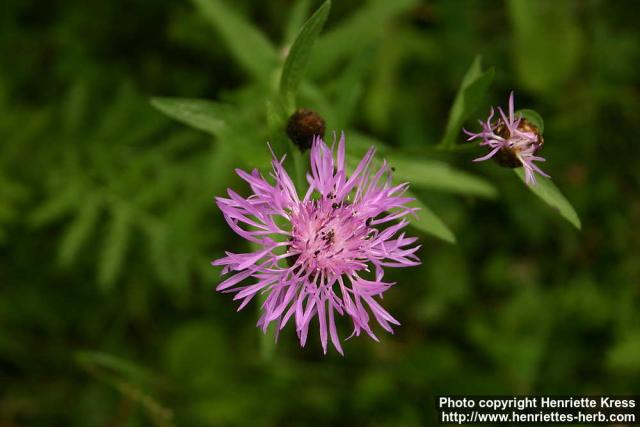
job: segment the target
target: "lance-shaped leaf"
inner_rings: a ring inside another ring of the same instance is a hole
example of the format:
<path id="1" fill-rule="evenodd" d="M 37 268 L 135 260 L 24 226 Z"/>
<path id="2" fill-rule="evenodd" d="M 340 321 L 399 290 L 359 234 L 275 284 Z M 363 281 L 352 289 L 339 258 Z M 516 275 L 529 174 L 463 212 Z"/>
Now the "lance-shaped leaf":
<path id="1" fill-rule="evenodd" d="M 98 281 L 103 290 L 110 291 L 119 277 L 126 255 L 127 247 L 131 231 L 131 216 L 129 211 L 123 207 L 119 207 L 114 213 L 110 223 L 107 228 L 107 236 L 102 251 L 98 269 Z"/>
<path id="2" fill-rule="evenodd" d="M 415 199 L 407 205 L 413 208 L 419 208 L 419 211 L 414 215 L 406 216 L 411 225 L 419 230 L 432 235 L 450 243 L 455 243 L 456 239 L 453 233 L 441 219 L 430 209 L 422 202 L 418 198 L 415 194 L 407 190 L 403 195 Z M 358 158 L 347 154 L 347 168 L 350 174 L 353 171 L 359 162 Z M 394 174 L 392 182 L 395 186 L 404 182 L 404 180 L 400 179 Z M 374 160 L 376 168 L 382 164 L 378 161 Z"/>
<path id="3" fill-rule="evenodd" d="M 310 6 L 310 0 L 297 0 L 290 10 L 284 34 L 284 45 L 287 46 L 292 44 L 300 30 L 308 13 Z"/>
<path id="4" fill-rule="evenodd" d="M 480 197 L 491 198 L 495 197 L 497 193 L 496 189 L 492 184 L 485 180 L 463 171 L 456 169 L 441 161 L 429 160 L 425 160 L 387 154 L 385 155 L 391 166 L 395 167 L 394 177 L 402 181 L 408 181 L 415 187 L 430 188 L 443 191 L 471 195 Z"/>
<path id="5" fill-rule="evenodd" d="M 215 136 L 219 136 L 225 126 L 226 117 L 230 114 L 231 107 L 211 101 L 200 99 L 177 98 L 165 97 L 156 97 L 151 99 L 151 104 L 161 112 L 170 117 L 192 127 L 209 133 Z"/>
<path id="6" fill-rule="evenodd" d="M 225 143 L 236 147 L 235 153 L 247 164 L 253 166 L 269 164 L 269 158 L 264 136 L 256 132 L 257 127 L 240 112 L 228 105 L 200 99 L 170 98 L 153 98 L 150 103 L 161 112 L 177 120 L 194 128 L 207 132 Z M 265 149 L 258 149 L 262 143 Z"/>
<path id="7" fill-rule="evenodd" d="M 393 148 L 384 142 L 365 134 L 361 133 L 356 130 L 351 129 L 346 132 L 349 136 L 349 143 L 347 147 L 347 151 L 350 155 L 362 157 L 372 145 L 376 148 L 376 152 L 384 158 Z"/>
<path id="8" fill-rule="evenodd" d="M 481 68 L 481 58 L 477 56 L 464 77 L 453 104 L 451 108 L 444 136 L 440 144 L 441 147 L 450 148 L 454 145 L 457 137 L 460 132 L 462 125 L 482 104 L 494 75 L 493 68 L 483 72 Z"/>
<path id="9" fill-rule="evenodd" d="M 154 383 L 154 377 L 148 370 L 129 361 L 106 353 L 90 351 L 79 351 L 75 354 L 76 362 L 84 369 L 103 378 L 125 378 L 130 381 L 147 385 Z"/>
<path id="10" fill-rule="evenodd" d="M 86 189 L 83 182 L 79 180 L 71 181 L 68 186 L 59 191 L 53 192 L 52 196 L 46 200 L 40 205 L 36 207 L 28 217 L 28 223 L 35 228 L 50 224 L 75 211 L 76 207 L 81 203 L 78 198 L 78 194 L 82 194 Z"/>
<path id="11" fill-rule="evenodd" d="M 80 351 L 75 354 L 76 363 L 83 369 L 98 380 L 114 388 L 129 400 L 138 404 L 144 410 L 156 426 L 171 426 L 173 412 L 153 397 L 146 389 L 155 388 L 164 384 L 144 368 L 127 360 L 105 353 L 89 351 Z"/>
<path id="12" fill-rule="evenodd" d="M 533 193 L 543 200 L 547 204 L 551 207 L 578 229 L 581 229 L 581 222 L 574 208 L 555 185 L 551 179 L 543 178 L 538 178 L 535 185 L 527 185 L 523 168 L 513 169 L 517 175 Z"/>
<path id="13" fill-rule="evenodd" d="M 82 247 L 90 236 L 99 220 L 101 205 L 99 198 L 95 197 L 87 200 L 82 204 L 79 211 L 74 219 L 65 231 L 64 236 L 61 242 L 58 253 L 59 261 L 62 265 L 70 265 Z"/>
<path id="14" fill-rule="evenodd" d="M 280 92 L 284 102 L 290 113 L 295 107 L 295 96 L 303 76 L 308 63 L 312 48 L 327 18 L 331 5 L 330 0 L 327 0 L 309 19 L 304 25 L 290 49 L 283 68 L 280 83 Z"/>
<path id="15" fill-rule="evenodd" d="M 455 243 L 456 239 L 454 234 L 444 222 L 429 208 L 412 193 L 408 191 L 404 194 L 408 197 L 416 199 L 408 204 L 410 207 L 419 209 L 415 216 L 408 216 L 407 218 L 412 226 L 421 231 L 434 236 L 449 243 Z"/>
<path id="16" fill-rule="evenodd" d="M 201 13 L 219 32 L 224 41 L 240 65 L 259 81 L 267 81 L 278 62 L 278 55 L 276 49 L 262 33 L 250 23 L 245 20 L 242 16 L 231 9 L 222 0 L 193 0 Z"/>
<path id="17" fill-rule="evenodd" d="M 353 15 L 342 22 L 334 29 L 321 37 L 316 47 L 310 72 L 315 77 L 325 76 L 343 61 L 376 39 L 384 32 L 387 22 L 394 17 L 405 11 L 418 2 L 415 0 L 373 0 L 368 2 Z"/>

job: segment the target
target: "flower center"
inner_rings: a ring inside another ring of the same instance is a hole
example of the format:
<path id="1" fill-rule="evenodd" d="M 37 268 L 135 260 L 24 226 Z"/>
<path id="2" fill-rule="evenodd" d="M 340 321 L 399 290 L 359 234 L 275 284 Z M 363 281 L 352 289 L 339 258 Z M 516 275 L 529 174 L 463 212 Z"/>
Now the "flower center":
<path id="1" fill-rule="evenodd" d="M 360 215 L 352 204 L 336 202 L 334 197 L 330 195 L 326 198 L 301 203 L 292 214 L 292 235 L 288 251 L 296 255 L 290 256 L 290 265 L 298 265 L 308 271 L 323 271 L 325 275 L 349 273 L 365 268 L 363 250 L 367 245 L 371 230 L 367 218 Z"/>

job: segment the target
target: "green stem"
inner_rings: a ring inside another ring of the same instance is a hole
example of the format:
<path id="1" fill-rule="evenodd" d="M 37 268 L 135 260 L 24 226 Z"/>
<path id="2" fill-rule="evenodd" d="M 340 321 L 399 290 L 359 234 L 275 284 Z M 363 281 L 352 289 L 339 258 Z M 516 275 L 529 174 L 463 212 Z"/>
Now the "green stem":
<path id="1" fill-rule="evenodd" d="M 272 360 L 275 353 L 275 339 L 276 329 L 279 325 L 276 323 L 271 323 L 268 328 L 266 333 L 262 334 L 260 331 L 260 351 L 263 362 L 268 362 Z M 259 303 L 257 307 L 258 316 L 262 316 L 262 306 L 269 294 L 260 294 L 258 299 Z"/>
<path id="2" fill-rule="evenodd" d="M 305 176 L 306 170 L 303 164 L 304 160 L 308 155 L 301 153 L 299 149 L 289 140 L 289 149 L 288 151 L 290 156 L 292 157 L 294 170 L 294 184 L 299 196 L 304 195 L 305 180 Z"/>

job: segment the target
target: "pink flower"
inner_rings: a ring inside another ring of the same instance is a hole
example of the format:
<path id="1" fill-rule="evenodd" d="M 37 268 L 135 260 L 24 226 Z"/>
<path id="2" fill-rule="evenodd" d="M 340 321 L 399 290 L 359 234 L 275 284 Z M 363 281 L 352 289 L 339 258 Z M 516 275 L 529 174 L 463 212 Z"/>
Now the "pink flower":
<path id="1" fill-rule="evenodd" d="M 526 182 L 531 185 L 535 185 L 536 181 L 534 172 L 548 178 L 550 177 L 536 165 L 534 161 L 545 161 L 545 159 L 536 155 L 542 146 L 544 141 L 537 127 L 524 118 L 514 114 L 514 96 L 512 91 L 509 100 L 509 116 L 505 115 L 503 109 L 498 107 L 500 118 L 492 123 L 494 111 L 493 107 L 486 122 L 479 121 L 483 130 L 476 134 L 463 130 L 470 137 L 466 140 L 470 141 L 478 138 L 482 139 L 481 146 L 487 146 L 492 149 L 488 154 L 473 161 L 483 161 L 493 157 L 500 165 L 511 167 L 525 167 Z"/>
<path id="2" fill-rule="evenodd" d="M 235 172 L 251 186 L 253 194 L 245 199 L 229 188 L 229 198 L 217 197 L 217 203 L 232 230 L 257 249 L 249 253 L 226 253 L 225 257 L 214 261 L 213 265 L 224 266 L 223 273 L 231 275 L 216 287 L 218 291 L 235 293 L 234 300 L 241 300 L 239 310 L 244 308 L 257 293 L 267 293 L 257 325 L 265 332 L 270 322 L 275 322 L 279 331 L 293 318 L 301 346 L 305 345 L 311 320 L 317 318 L 322 346 L 326 355 L 328 336 L 338 352 L 343 353 L 336 325 L 336 314 L 351 317 L 354 336 L 364 331 L 377 341 L 370 324 L 372 316 L 384 330 L 393 333 L 392 326 L 400 323 L 380 305 L 378 298 L 395 283 L 384 282 L 384 267 L 405 267 L 418 265 L 416 237 L 406 237 L 402 230 L 409 223 L 405 217 L 416 210 L 405 205 L 413 199 L 402 196 L 409 184 L 392 185 L 390 169 L 385 161 L 375 173 L 371 172 L 374 148 L 370 149 L 349 177 L 345 167 L 345 142 L 342 134 L 334 159 L 334 149 L 317 136 L 313 142 L 310 155 L 310 171 L 307 175 L 308 189 L 301 199 L 283 164 L 285 158 L 272 160 L 274 184 L 269 183 L 256 169 L 250 174 L 239 169 Z"/>

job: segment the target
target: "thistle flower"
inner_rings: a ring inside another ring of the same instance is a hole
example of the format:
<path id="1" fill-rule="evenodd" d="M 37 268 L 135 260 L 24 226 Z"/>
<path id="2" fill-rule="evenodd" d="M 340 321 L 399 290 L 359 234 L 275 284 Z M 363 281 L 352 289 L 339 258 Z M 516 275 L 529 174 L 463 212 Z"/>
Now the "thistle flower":
<path id="1" fill-rule="evenodd" d="M 541 148 L 544 142 L 543 138 L 538 128 L 521 116 L 516 116 L 514 112 L 514 95 L 512 91 L 509 100 L 509 106 L 508 117 L 502 109 L 498 107 L 500 117 L 494 122 L 492 122 L 495 112 L 493 106 L 486 122 L 479 121 L 483 130 L 479 133 L 474 133 L 464 130 L 469 137 L 467 142 L 478 138 L 482 139 L 481 146 L 488 146 L 492 150 L 486 155 L 473 160 L 482 161 L 494 158 L 500 165 L 513 168 L 522 166 L 525 170 L 526 182 L 531 185 L 536 185 L 535 172 L 547 178 L 551 177 L 535 165 L 535 161 L 546 161 L 545 159 L 536 155 Z"/>
<path id="2" fill-rule="evenodd" d="M 350 317 L 353 324 L 353 335 L 359 335 L 363 331 L 378 342 L 370 323 L 372 316 L 382 328 L 392 333 L 392 325 L 400 325 L 379 303 L 378 298 L 395 283 L 383 281 L 384 267 L 405 267 L 418 265 L 416 237 L 406 237 L 402 230 L 408 223 L 406 216 L 416 211 L 405 205 L 413 199 L 403 196 L 409 184 L 391 185 L 391 168 L 385 163 L 374 173 L 370 173 L 375 148 L 370 149 L 349 177 L 345 168 L 345 142 L 342 134 L 334 157 L 334 146 L 329 147 L 319 136 L 314 139 L 310 154 L 310 171 L 307 175 L 308 189 L 301 199 L 283 164 L 285 156 L 279 160 L 273 155 L 271 176 L 276 184 L 270 184 L 256 169 L 249 173 L 236 169 L 237 174 L 249 184 L 253 193 L 245 199 L 229 188 L 229 198 L 217 197 L 217 203 L 231 229 L 258 249 L 249 253 L 226 252 L 226 256 L 213 262 L 217 266 L 224 266 L 222 274 L 232 274 L 217 286 L 218 291 L 235 293 L 234 300 L 241 300 L 238 311 L 245 307 L 258 292 L 267 294 L 257 326 L 265 332 L 272 321 L 280 331 L 293 316 L 301 347 L 305 345 L 311 321 L 317 317 L 321 344 L 326 355 L 328 336 L 338 352 L 343 353 L 335 322 L 336 314 Z M 252 279 L 250 284 L 241 284 L 246 279 Z"/>

